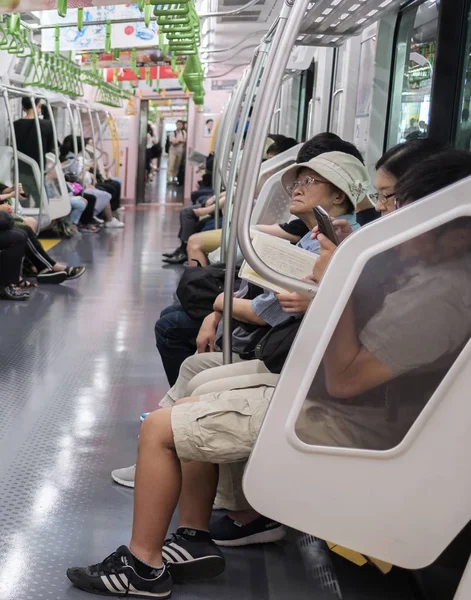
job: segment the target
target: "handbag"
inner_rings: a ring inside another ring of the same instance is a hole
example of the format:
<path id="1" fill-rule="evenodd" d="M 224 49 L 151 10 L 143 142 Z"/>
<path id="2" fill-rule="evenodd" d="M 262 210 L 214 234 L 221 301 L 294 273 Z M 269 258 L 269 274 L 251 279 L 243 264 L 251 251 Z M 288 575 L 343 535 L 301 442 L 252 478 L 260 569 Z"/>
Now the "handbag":
<path id="1" fill-rule="evenodd" d="M 76 182 L 69 182 L 69 185 L 71 188 L 74 196 L 78 196 L 79 195 L 83 192 L 84 188 L 83 187 L 80 183 Z"/>
<path id="2" fill-rule="evenodd" d="M 273 373 L 280 374 L 298 331 L 302 321 L 302 317 L 297 316 L 293 316 L 286 321 L 274 327 L 260 340 L 255 349 L 255 357 L 263 362 L 268 370 Z"/>
<path id="3" fill-rule="evenodd" d="M 182 306 L 189 316 L 195 319 L 203 320 L 208 315 L 213 312 L 213 304 L 218 295 L 224 291 L 224 284 L 226 269 L 224 263 L 221 263 L 203 267 L 198 262 L 198 266 L 186 268 L 177 287 L 176 294 Z"/>

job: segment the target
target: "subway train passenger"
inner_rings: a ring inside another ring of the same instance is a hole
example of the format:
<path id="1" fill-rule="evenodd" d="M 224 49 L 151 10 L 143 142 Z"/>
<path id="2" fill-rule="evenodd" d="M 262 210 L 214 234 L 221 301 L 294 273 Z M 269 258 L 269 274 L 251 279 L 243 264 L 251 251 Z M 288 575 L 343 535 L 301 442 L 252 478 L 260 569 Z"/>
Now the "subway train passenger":
<path id="1" fill-rule="evenodd" d="M 75 181 L 83 179 L 86 191 L 92 194 L 96 198 L 95 213 L 95 218 L 99 221 L 98 215 L 103 213 L 105 224 L 105 228 L 121 228 L 125 225 L 115 217 L 113 215 L 111 206 L 112 194 L 102 189 L 98 189 L 94 184 L 92 175 L 88 170 L 84 155 L 82 151 L 82 142 L 80 137 L 76 137 L 78 155 L 75 155 L 74 140 L 71 134 L 64 139 L 60 152 L 60 159 L 65 175 Z"/>
<path id="2" fill-rule="evenodd" d="M 28 291 L 19 287 L 23 259 L 25 255 L 26 247 L 26 237 L 21 231 L 13 229 L 13 219 L 11 215 L 5 212 L 0 212 L 0 300 L 8 300 L 23 301 L 28 300 L 30 295 Z"/>
<path id="3" fill-rule="evenodd" d="M 22 97 L 22 108 L 25 113 L 25 117 L 19 119 L 14 122 L 14 127 L 17 149 L 22 153 L 34 160 L 39 166 L 40 158 L 36 125 L 35 118 L 35 110 L 38 116 L 42 115 L 41 106 L 41 99 L 36 97 L 34 107 L 30 97 Z M 38 200 L 40 196 L 35 177 L 30 167 L 22 161 L 19 161 L 19 174 L 26 194 Z M 49 120 L 40 118 L 39 122 L 44 159 L 44 166 L 46 163 L 45 155 L 48 153 L 55 153 L 55 146 L 52 125 Z"/>
<path id="4" fill-rule="evenodd" d="M 114 177 L 109 177 L 108 173 L 102 161 L 99 157 L 95 156 L 95 152 L 92 138 L 85 138 L 85 151 L 84 155 L 86 164 L 90 173 L 94 173 L 94 167 L 96 162 L 96 180 L 95 184 L 97 189 L 104 190 L 111 194 L 110 206 L 111 206 L 113 212 L 124 210 L 121 206 L 121 179 Z"/>
<path id="5" fill-rule="evenodd" d="M 356 327 L 353 302 L 348 302 L 324 354 L 323 368 L 314 379 L 310 393 L 311 411 L 298 427 L 298 434 L 311 444 L 334 446 L 388 449 L 402 439 L 427 399 L 429 379 L 435 377 L 433 367 L 442 361 L 446 364 L 468 339 L 471 328 L 470 219 L 466 216 L 402 244 L 395 249 L 405 277 L 394 277 L 394 286 L 377 291 L 384 298 L 359 332 Z M 209 534 L 209 523 L 218 480 L 218 465 L 247 459 L 269 405 L 273 389 L 258 388 L 244 391 L 236 390 L 186 398 L 172 408 L 155 411 L 144 421 L 139 442 L 132 537 L 129 547 L 121 546 L 102 562 L 85 568 L 70 568 L 66 574 L 74 585 L 90 593 L 114 594 L 113 581 L 122 581 L 127 592 L 154 597 L 169 597 L 172 590 L 172 579 L 177 582 L 218 576 L 225 569 L 225 559 Z M 449 150 L 425 160 L 396 184 L 396 202 L 399 208 L 471 175 L 471 158 L 467 152 Z M 418 376 L 422 400 L 410 406 L 399 398 L 397 419 L 384 418 L 389 388 Z M 336 247 L 319 235 L 322 255 L 315 267 L 316 280 L 321 281 L 327 260 Z M 166 540 L 167 529 L 178 505 L 180 528 Z M 427 302 L 418 301 L 411 291 L 420 288 Z M 368 392 L 369 400 L 361 401 Z"/>
<path id="6" fill-rule="evenodd" d="M 177 120 L 176 125 L 176 130 L 170 133 L 169 138 L 170 146 L 169 144 L 167 174 L 167 184 L 174 184 L 177 177 L 184 152 L 185 149 L 187 136 L 184 127 L 184 122 L 181 120 Z"/>
<path id="7" fill-rule="evenodd" d="M 198 347 L 197 336 L 199 339 L 199 351 L 203 352 L 208 347 L 213 347 L 217 327 L 221 319 L 220 313 L 216 312 L 209 315 L 202 324 L 198 321 L 192 318 L 178 304 L 167 308 L 161 313 L 161 317 L 157 322 L 155 328 L 157 347 L 159 351 L 169 383 L 173 385 L 178 377 L 180 366 L 184 360 L 192 355 Z M 302 248 L 315 250 L 315 245 L 311 248 L 309 228 L 315 223 L 312 208 L 298 203 L 292 203 L 291 212 L 301 220 L 306 228 L 306 234 L 297 242 Z M 359 152 L 353 145 L 347 142 L 323 140 L 318 148 L 309 142 L 309 150 L 313 158 L 329 149 L 345 152 L 363 167 L 362 162 L 354 156 Z M 264 311 L 264 303 L 267 302 L 267 312 L 275 311 L 281 319 L 283 314 L 276 301 L 272 304 L 274 297 L 270 294 L 265 294 L 251 301 L 246 301 L 249 305 L 253 303 L 257 310 Z M 253 316 L 249 323 L 261 325 L 272 325 L 272 323 L 258 320 Z M 350 214 L 349 219 L 355 224 L 354 214 Z M 246 316 L 242 315 L 241 320 L 247 323 Z M 206 336 L 206 343 L 203 351 L 203 340 Z M 243 287 L 240 293 L 247 291 L 247 287 Z M 240 339 L 234 347 L 240 347 Z M 245 305 L 241 298 L 239 302 Z M 234 318 L 239 318 L 236 314 Z"/>

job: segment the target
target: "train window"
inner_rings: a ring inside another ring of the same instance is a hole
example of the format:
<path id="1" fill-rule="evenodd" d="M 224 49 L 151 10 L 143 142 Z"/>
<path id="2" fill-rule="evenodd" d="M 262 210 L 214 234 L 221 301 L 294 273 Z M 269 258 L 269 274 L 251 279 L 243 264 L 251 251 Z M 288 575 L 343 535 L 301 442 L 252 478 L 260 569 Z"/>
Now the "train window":
<path id="1" fill-rule="evenodd" d="M 393 90 L 388 137 L 388 148 L 403 141 L 428 136 L 428 128 L 432 90 L 434 66 L 434 60 L 436 53 L 438 26 L 438 19 L 440 0 L 436 2 L 426 2 L 406 9 L 401 13 L 395 51 L 395 68 L 393 76 Z"/>
<path id="2" fill-rule="evenodd" d="M 311 445 L 346 447 L 371 450 L 389 450 L 400 443 L 427 403 L 470 338 L 471 328 L 471 217 L 462 217 L 433 229 L 372 258 L 366 264 L 328 346 L 297 421 L 296 434 L 302 441 Z"/>
<path id="3" fill-rule="evenodd" d="M 470 150 L 471 146 L 471 122 L 470 118 L 471 100 L 471 9 L 470 11 L 468 21 L 467 45 L 468 51 L 466 54 L 467 60 L 465 60 L 461 97 L 461 108 L 455 141 L 458 148 Z"/>

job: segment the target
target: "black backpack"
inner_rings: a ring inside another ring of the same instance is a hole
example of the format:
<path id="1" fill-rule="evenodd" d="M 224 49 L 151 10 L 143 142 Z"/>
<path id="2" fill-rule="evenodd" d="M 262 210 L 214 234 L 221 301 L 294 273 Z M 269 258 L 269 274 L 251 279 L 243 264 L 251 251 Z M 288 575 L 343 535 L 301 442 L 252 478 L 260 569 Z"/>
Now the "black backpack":
<path id="1" fill-rule="evenodd" d="M 260 340 L 255 349 L 255 357 L 263 362 L 270 372 L 280 374 L 289 352 L 302 322 L 302 317 L 297 316 L 293 316 L 286 321 L 274 327 Z"/>
<path id="2" fill-rule="evenodd" d="M 199 264 L 195 267 L 189 267 L 184 272 L 176 290 L 176 294 L 182 306 L 190 317 L 203 320 L 206 316 L 213 312 L 213 305 L 217 296 L 224 291 L 224 283 L 226 270 L 224 262 L 203 267 Z"/>
<path id="3" fill-rule="evenodd" d="M 168 155 L 170 147 L 170 135 L 171 134 L 167 135 L 165 146 L 165 151 Z"/>

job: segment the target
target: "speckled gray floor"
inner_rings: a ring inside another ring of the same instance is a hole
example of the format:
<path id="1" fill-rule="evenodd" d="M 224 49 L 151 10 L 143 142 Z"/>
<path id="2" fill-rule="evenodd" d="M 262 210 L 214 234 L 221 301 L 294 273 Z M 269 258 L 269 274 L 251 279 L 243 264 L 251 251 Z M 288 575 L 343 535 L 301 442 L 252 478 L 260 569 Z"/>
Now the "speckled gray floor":
<path id="1" fill-rule="evenodd" d="M 63 242 L 51 251 L 55 258 L 87 266 L 87 273 L 80 279 L 61 286 L 44 286 L 36 290 L 30 303 L 0 302 L 0 600 L 46 600 L 85 599 L 88 595 L 71 588 L 64 574 L 67 567 L 101 560 L 123 542 L 128 544 L 134 492 L 111 483 L 110 470 L 134 463 L 140 412 L 153 409 L 167 384 L 154 343 L 153 325 L 161 309 L 171 302 L 179 271 L 162 267 L 161 252 L 175 247 L 179 211 L 161 206 L 125 212 L 126 229 L 85 236 L 81 240 Z M 183 600 L 300 599 L 328 600 L 335 589 L 332 570 L 322 549 L 311 544 L 302 559 L 295 541 L 261 548 L 236 549 L 227 552 L 228 568 L 223 577 L 208 583 L 176 587 L 174 596 Z M 346 600 L 359 598 L 409 600 L 409 593 L 373 573 L 347 567 L 348 582 L 342 595 Z"/>

